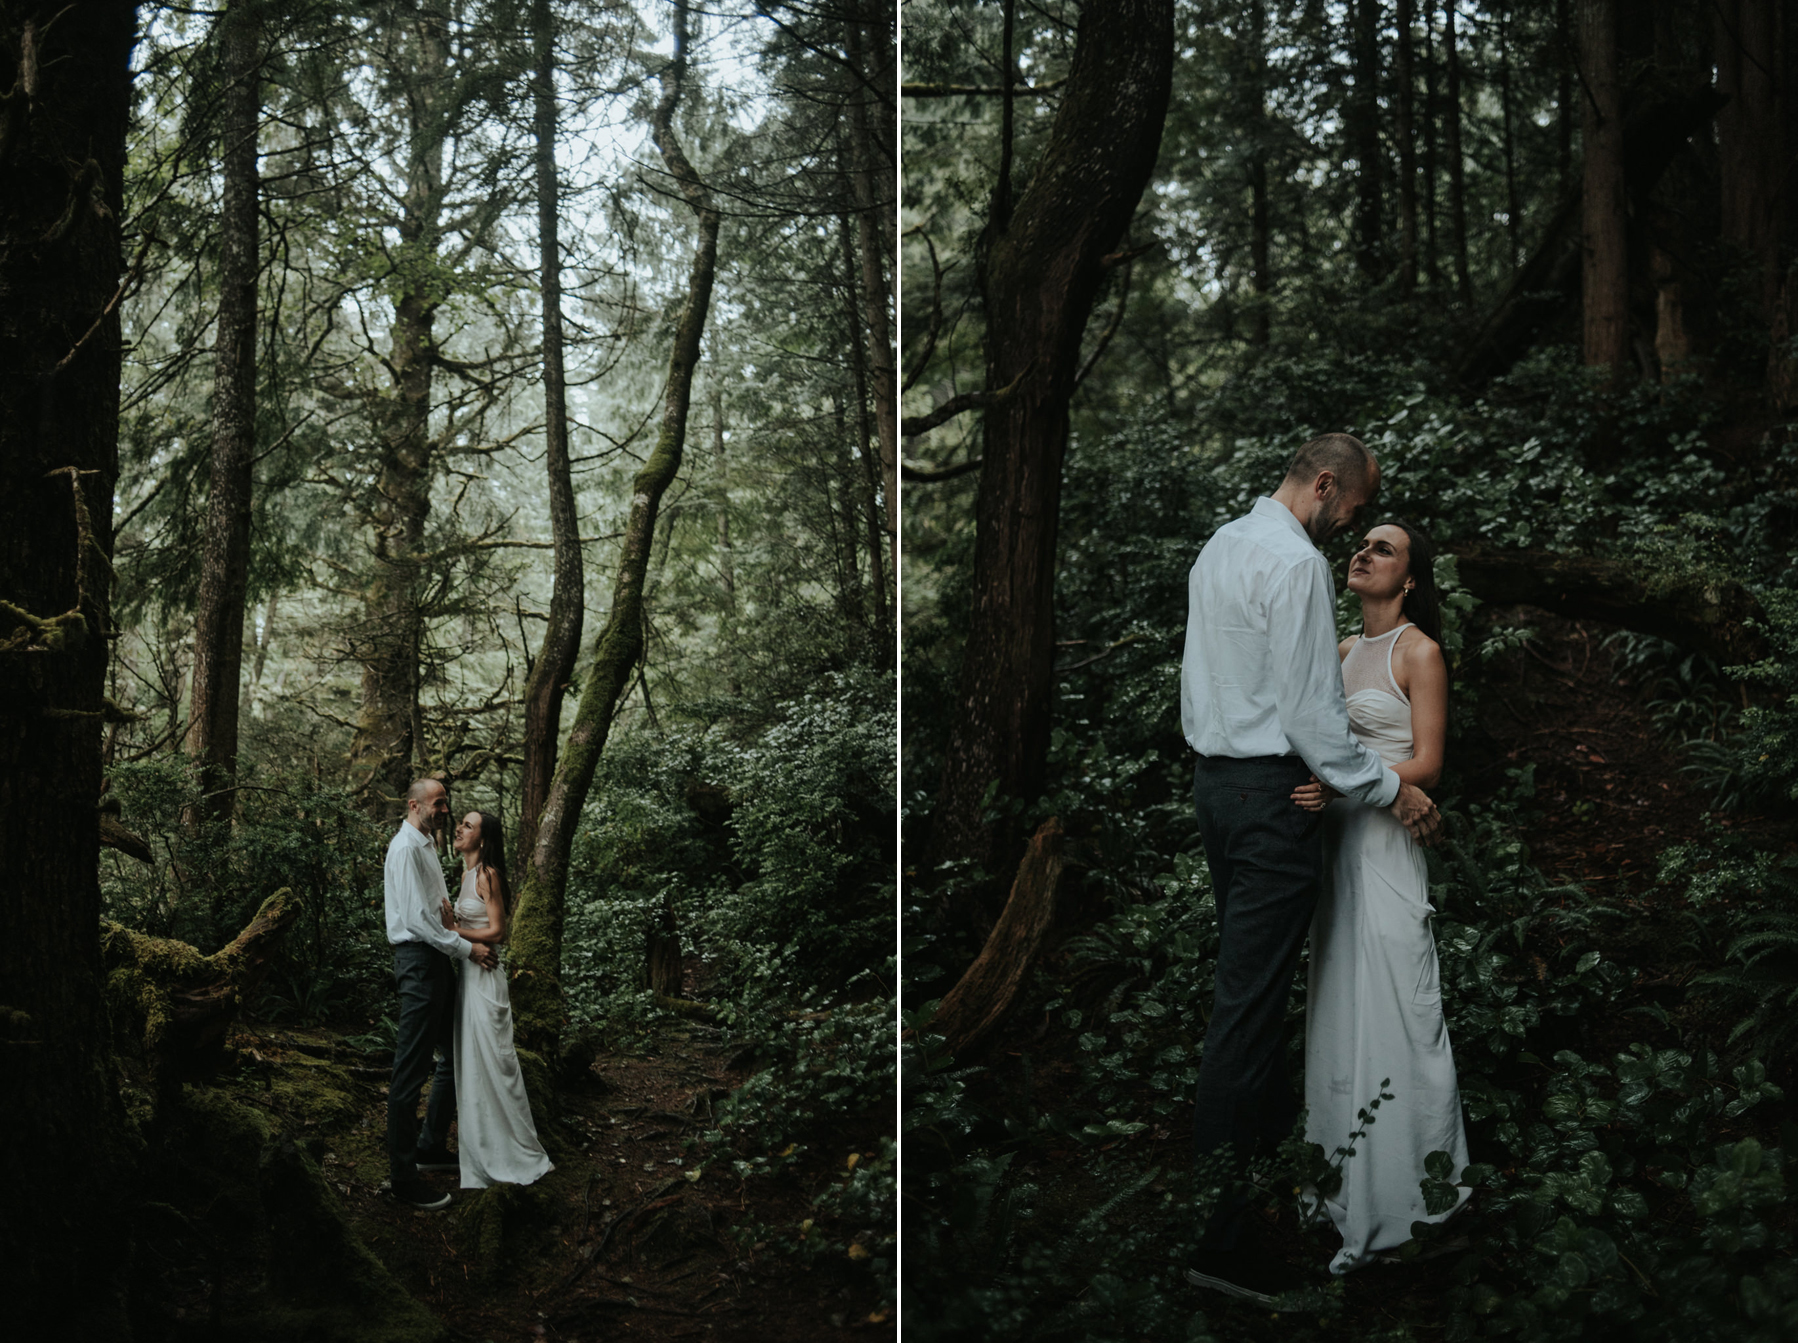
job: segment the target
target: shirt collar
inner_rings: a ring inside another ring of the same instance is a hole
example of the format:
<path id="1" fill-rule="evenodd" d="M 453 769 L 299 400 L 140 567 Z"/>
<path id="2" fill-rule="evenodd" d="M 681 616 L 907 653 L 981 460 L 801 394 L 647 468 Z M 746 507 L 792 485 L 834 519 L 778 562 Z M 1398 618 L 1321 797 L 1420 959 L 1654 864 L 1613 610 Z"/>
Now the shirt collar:
<path id="1" fill-rule="evenodd" d="M 433 842 L 429 835 L 413 825 L 404 819 L 401 823 L 401 835 L 416 846 L 430 847 Z"/>
<path id="2" fill-rule="evenodd" d="M 1276 501 L 1270 496 L 1262 496 L 1257 499 L 1252 509 L 1252 515 L 1284 523 L 1295 535 L 1312 545 L 1312 540 L 1293 513 L 1284 505 Z"/>

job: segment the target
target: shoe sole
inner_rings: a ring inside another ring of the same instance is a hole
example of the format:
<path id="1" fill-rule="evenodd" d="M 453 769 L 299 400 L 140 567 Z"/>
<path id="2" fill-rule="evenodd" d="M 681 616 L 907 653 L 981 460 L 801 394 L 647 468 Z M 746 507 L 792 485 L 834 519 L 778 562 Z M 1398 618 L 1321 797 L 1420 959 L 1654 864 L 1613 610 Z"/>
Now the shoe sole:
<path id="1" fill-rule="evenodd" d="M 1470 1247 L 1470 1238 L 1465 1235 L 1430 1246 L 1408 1260 L 1395 1253 L 1381 1253 L 1373 1257 L 1376 1262 L 1391 1265 L 1401 1265 L 1421 1263 L 1464 1251 Z"/>
<path id="2" fill-rule="evenodd" d="M 460 1170 L 460 1162 L 453 1161 L 451 1162 L 429 1163 L 417 1164 L 416 1169 L 420 1172 L 433 1172 L 437 1173 L 450 1172 L 456 1172 Z"/>
<path id="3" fill-rule="evenodd" d="M 1299 1313 L 1303 1308 L 1295 1305 L 1284 1305 L 1278 1297 L 1250 1289 L 1224 1279 L 1205 1274 L 1190 1268 L 1185 1276 L 1189 1284 L 1203 1289 L 1215 1291 L 1234 1298 L 1247 1301 L 1278 1313 Z"/>
<path id="4" fill-rule="evenodd" d="M 423 1203 L 402 1199 L 398 1200 L 407 1206 L 420 1211 L 430 1211 L 443 1209 L 452 1202 L 450 1195 L 446 1195 L 434 1202 Z"/>

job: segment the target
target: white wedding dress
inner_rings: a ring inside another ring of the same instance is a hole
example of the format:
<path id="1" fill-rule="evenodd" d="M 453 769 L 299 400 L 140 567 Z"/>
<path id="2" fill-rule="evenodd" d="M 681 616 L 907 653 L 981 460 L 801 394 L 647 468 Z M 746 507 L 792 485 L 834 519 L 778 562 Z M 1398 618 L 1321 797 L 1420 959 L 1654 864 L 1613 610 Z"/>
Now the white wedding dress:
<path id="1" fill-rule="evenodd" d="M 463 960 L 453 1048 L 458 1118 L 458 1150 L 462 1188 L 483 1188 L 495 1183 L 530 1184 L 554 1168 L 537 1136 L 514 1047 L 510 998 L 504 966 L 485 971 L 470 960 Z M 476 890 L 476 868 L 466 869 L 455 910 L 460 925 L 473 929 L 488 927 L 486 905 Z"/>
<path id="2" fill-rule="evenodd" d="M 1424 854 L 1389 809 L 1338 798 L 1324 816 L 1325 878 L 1311 931 L 1306 1040 L 1307 1139 L 1322 1145 L 1329 1159 L 1343 1146 L 1355 1151 L 1342 1161 L 1342 1186 L 1324 1205 L 1344 1240 L 1330 1270 L 1341 1275 L 1410 1239 L 1413 1221 L 1441 1222 L 1455 1210 L 1430 1217 L 1420 1188 L 1428 1153 L 1448 1151 L 1457 1177 L 1468 1163 L 1457 1078 L 1444 1018 Z M 1343 662 L 1350 725 L 1358 738 L 1391 765 L 1412 758 L 1411 706 L 1392 675 L 1392 654 L 1402 626 L 1387 634 L 1356 641 Z M 1363 1136 L 1350 1143 L 1359 1115 L 1385 1089 L 1394 1099 L 1382 1100 Z M 1462 1188 L 1457 1207 L 1471 1193 Z"/>

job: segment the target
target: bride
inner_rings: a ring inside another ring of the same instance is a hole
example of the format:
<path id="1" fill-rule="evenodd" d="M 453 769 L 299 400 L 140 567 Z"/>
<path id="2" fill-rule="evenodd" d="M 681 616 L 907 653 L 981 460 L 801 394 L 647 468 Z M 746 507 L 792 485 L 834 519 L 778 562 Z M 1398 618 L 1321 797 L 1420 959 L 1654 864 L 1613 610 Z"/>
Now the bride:
<path id="1" fill-rule="evenodd" d="M 453 1047 L 458 1106 L 459 1160 L 462 1188 L 481 1188 L 496 1183 L 530 1184 L 553 1168 L 536 1133 L 514 1047 L 511 1009 L 506 975 L 476 972 L 461 979 Z M 469 941 L 497 946 L 505 941 L 511 902 L 500 820 L 487 812 L 469 812 L 455 830 L 453 845 L 466 866 L 456 906 L 443 902 L 443 923 Z"/>
<path id="2" fill-rule="evenodd" d="M 1324 810 L 1325 876 L 1311 931 L 1305 1066 L 1308 1141 L 1321 1144 L 1328 1154 L 1349 1146 L 1341 1187 L 1324 1205 L 1344 1240 L 1330 1271 L 1341 1275 L 1410 1240 L 1413 1221 L 1439 1222 L 1457 1210 L 1428 1216 L 1420 1186 L 1428 1153 L 1446 1151 L 1458 1173 L 1469 1164 L 1456 1073 L 1444 1019 L 1423 852 L 1387 810 L 1342 799 L 1315 779 L 1291 796 L 1307 810 Z M 1372 528 L 1350 564 L 1347 587 L 1362 599 L 1363 633 L 1339 645 L 1351 729 L 1406 782 L 1425 788 L 1437 783 L 1443 763 L 1449 682 L 1438 640 L 1441 628 L 1429 537 L 1402 522 L 1388 522 Z M 1387 1091 L 1366 1125 L 1357 1113 Z"/>

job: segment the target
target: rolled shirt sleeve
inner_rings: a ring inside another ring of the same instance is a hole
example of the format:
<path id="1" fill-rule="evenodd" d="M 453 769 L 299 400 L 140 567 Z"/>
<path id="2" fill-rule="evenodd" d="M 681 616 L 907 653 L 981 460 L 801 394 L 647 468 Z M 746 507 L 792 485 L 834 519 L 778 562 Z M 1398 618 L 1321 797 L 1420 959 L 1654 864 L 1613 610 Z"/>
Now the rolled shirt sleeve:
<path id="1" fill-rule="evenodd" d="M 420 941 L 454 958 L 467 959 L 472 953 L 472 943 L 441 924 L 440 903 L 448 893 L 430 841 L 405 834 L 411 823 L 403 823 L 402 830 L 389 845 L 384 868 L 384 892 L 389 942 Z"/>
<path id="2" fill-rule="evenodd" d="M 1318 778 L 1343 795 L 1376 806 L 1389 806 L 1398 794 L 1400 778 L 1351 732 L 1343 688 L 1341 665 L 1334 640 L 1335 618 L 1329 569 L 1321 556 L 1316 563 L 1295 564 L 1279 578 L 1272 609 L 1284 615 L 1269 622 L 1272 686 L 1281 728 L 1291 746 Z"/>

